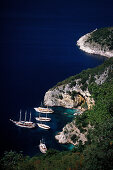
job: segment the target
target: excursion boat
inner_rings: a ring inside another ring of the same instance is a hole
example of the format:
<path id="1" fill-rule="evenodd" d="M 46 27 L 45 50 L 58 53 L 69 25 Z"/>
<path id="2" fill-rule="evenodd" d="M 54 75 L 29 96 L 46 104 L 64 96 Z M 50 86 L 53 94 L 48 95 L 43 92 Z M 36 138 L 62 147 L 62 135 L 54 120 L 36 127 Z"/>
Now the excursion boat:
<path id="1" fill-rule="evenodd" d="M 50 129 L 50 126 L 46 125 L 47 124 L 37 123 L 38 126 L 43 129 Z"/>
<path id="2" fill-rule="evenodd" d="M 46 153 L 47 152 L 47 148 L 44 142 L 42 141 L 44 140 L 40 140 L 39 148 L 42 153 Z"/>
<path id="3" fill-rule="evenodd" d="M 26 118 L 27 112 L 25 112 L 25 120 L 23 121 L 21 121 L 21 110 L 20 112 L 20 116 L 19 121 L 15 121 L 11 119 L 9 120 L 11 121 L 17 126 L 27 128 L 35 128 L 36 124 L 35 126 L 35 123 L 31 122 L 31 112 L 30 115 L 29 121 L 26 121 Z"/>
<path id="4" fill-rule="evenodd" d="M 51 121 L 51 118 L 43 117 L 35 117 L 36 120 L 41 121 Z"/>
<path id="5" fill-rule="evenodd" d="M 51 113 L 55 112 L 51 109 L 50 108 L 38 107 L 39 108 L 34 108 L 37 112 L 46 113 Z"/>
<path id="6" fill-rule="evenodd" d="M 49 118 L 48 119 L 47 114 L 46 112 L 46 117 L 41 117 L 39 112 L 39 117 L 35 117 L 36 120 L 41 121 L 51 121 L 51 118 Z"/>

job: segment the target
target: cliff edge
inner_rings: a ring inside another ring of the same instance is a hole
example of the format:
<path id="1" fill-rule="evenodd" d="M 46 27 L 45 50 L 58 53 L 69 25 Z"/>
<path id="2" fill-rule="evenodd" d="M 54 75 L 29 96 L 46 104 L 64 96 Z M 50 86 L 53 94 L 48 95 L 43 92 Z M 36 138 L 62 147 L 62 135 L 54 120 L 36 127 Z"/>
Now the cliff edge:
<path id="1" fill-rule="evenodd" d="M 77 42 L 77 44 L 80 48 L 82 50 L 88 53 L 93 54 L 97 54 L 108 57 L 109 58 L 113 57 L 113 27 L 109 27 L 107 28 L 95 29 L 95 30 L 89 33 L 88 33 L 80 38 Z"/>
<path id="2" fill-rule="evenodd" d="M 106 104 L 110 105 L 110 103 L 104 101 L 106 97 L 107 94 L 111 101 L 113 97 L 106 92 L 112 88 L 113 70 L 113 58 L 111 58 L 106 60 L 103 64 L 95 68 L 91 69 L 83 70 L 82 72 L 63 81 L 58 83 L 58 84 L 46 92 L 44 99 L 44 101 L 45 105 L 52 106 L 61 106 L 67 108 L 75 108 L 79 107 L 82 111 L 87 111 L 83 113 L 85 114 L 80 114 L 81 118 L 75 116 L 75 120 L 74 120 L 70 123 L 67 124 L 55 137 L 59 142 L 60 143 L 71 143 L 74 145 L 78 145 L 80 140 L 81 141 L 83 145 L 86 141 L 87 143 L 87 137 L 88 129 L 92 127 L 91 122 L 93 118 L 94 123 L 95 122 L 105 118 L 106 120 L 107 112 L 106 115 L 104 110 L 108 110 L 104 108 L 103 109 L 100 107 L 105 107 Z M 89 118 L 87 120 L 87 114 L 84 113 L 88 112 L 88 116 Z M 111 107 L 112 109 L 112 106 L 106 106 L 107 108 Z M 77 125 L 77 121 L 79 122 Z M 108 85 L 105 84 L 107 83 Z M 107 90 L 105 89 L 108 88 Z M 103 102 L 105 103 L 100 103 Z M 82 121 L 82 126 L 81 124 Z"/>

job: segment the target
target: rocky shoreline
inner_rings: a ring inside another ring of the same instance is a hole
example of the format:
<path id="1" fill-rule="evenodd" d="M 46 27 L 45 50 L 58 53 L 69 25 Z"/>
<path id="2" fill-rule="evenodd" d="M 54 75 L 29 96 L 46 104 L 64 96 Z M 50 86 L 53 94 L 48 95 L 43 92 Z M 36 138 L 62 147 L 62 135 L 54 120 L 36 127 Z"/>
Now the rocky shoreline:
<path id="1" fill-rule="evenodd" d="M 66 124 L 66 125 L 62 130 L 62 131 L 58 133 L 55 137 L 56 140 L 58 140 L 58 142 L 63 144 L 68 143 L 70 143 L 74 145 L 78 145 L 80 140 L 82 143 L 82 144 L 86 144 L 85 143 L 87 140 L 86 136 L 87 134 L 87 129 L 85 133 L 81 133 L 80 131 L 75 124 L 76 124 L 76 121 L 75 120 L 70 123 Z M 72 139 L 73 135 L 76 136 L 76 141 L 73 141 Z"/>
<path id="2" fill-rule="evenodd" d="M 86 102 L 88 106 L 88 109 L 92 108 L 92 107 L 95 103 L 94 99 L 92 98 L 90 93 L 89 93 L 88 89 L 84 90 L 84 92 L 81 88 L 81 85 L 78 84 L 78 80 L 74 80 L 76 81 L 76 85 L 72 87 L 70 87 L 70 83 L 63 85 L 58 86 L 53 89 L 48 90 L 45 94 L 44 99 L 44 103 L 45 105 L 53 107 L 54 106 L 61 106 L 67 108 L 78 108 L 76 107 L 80 106 L 81 101 Z M 68 92 L 74 92 L 72 91 L 76 91 L 77 95 L 76 94 L 73 100 L 71 96 Z M 80 107 L 79 109 L 81 109 Z"/>
<path id="3" fill-rule="evenodd" d="M 75 108 L 79 110 L 73 114 L 76 116 L 81 114 L 85 111 L 91 109 L 95 104 L 95 102 L 88 88 L 88 84 L 89 85 L 93 82 L 97 84 L 97 85 L 101 85 L 107 80 L 109 73 L 112 68 L 108 66 L 101 71 L 103 72 L 99 72 L 99 71 L 95 74 L 93 76 L 90 72 L 88 76 L 84 78 L 87 74 L 83 74 L 80 78 L 80 76 L 74 79 L 71 77 L 67 82 L 65 81 L 48 90 L 45 94 L 44 99 L 44 104 L 51 107 L 56 106 L 61 106 L 65 108 L 69 108 L 73 109 Z M 65 125 L 61 132 L 58 133 L 55 137 L 55 139 L 59 141 L 58 142 L 63 144 L 66 143 L 70 143 L 74 145 L 78 145 L 80 141 L 81 141 L 84 145 L 87 140 L 87 135 L 88 129 L 92 127 L 89 123 L 86 129 L 83 126 L 81 130 L 80 127 L 77 127 L 76 120 L 73 120 L 72 122 Z M 109 58 L 113 57 L 113 50 L 110 51 L 107 45 L 103 46 L 99 44 L 94 42 L 94 38 L 91 42 L 89 42 L 89 38 L 90 38 L 92 33 L 96 31 L 96 30 L 93 31 L 81 37 L 77 42 L 77 44 L 80 48 L 82 50 L 88 53 L 93 54 L 97 54 L 108 57 Z"/>
<path id="4" fill-rule="evenodd" d="M 77 44 L 81 50 L 82 50 L 90 54 L 96 54 L 104 56 L 109 58 L 113 57 L 113 50 L 109 50 L 107 47 L 102 49 L 101 45 L 100 45 L 97 43 L 93 42 L 91 43 L 87 42 L 88 39 L 94 31 L 98 30 L 96 28 L 95 30 L 89 33 L 88 33 L 80 38 L 77 42 Z"/>

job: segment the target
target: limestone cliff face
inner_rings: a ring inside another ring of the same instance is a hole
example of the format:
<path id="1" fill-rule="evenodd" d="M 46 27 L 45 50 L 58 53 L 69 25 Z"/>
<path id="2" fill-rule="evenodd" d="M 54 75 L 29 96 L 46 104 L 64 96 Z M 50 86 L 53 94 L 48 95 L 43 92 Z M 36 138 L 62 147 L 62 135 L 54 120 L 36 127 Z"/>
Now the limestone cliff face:
<path id="1" fill-rule="evenodd" d="M 78 80 L 75 80 L 76 82 L 76 85 L 72 87 L 70 87 L 70 83 L 65 85 L 57 86 L 57 87 L 46 92 L 44 99 L 44 101 L 45 105 L 52 106 L 61 106 L 67 108 L 73 108 L 78 106 L 82 104 L 80 103 L 84 103 L 86 102 L 88 106 L 89 109 L 93 106 L 95 102 L 94 101 L 89 92 L 88 89 L 85 91 L 82 90 L 80 85 L 78 83 L 77 84 Z M 73 92 L 77 94 L 75 94 L 73 96 Z"/>
<path id="2" fill-rule="evenodd" d="M 110 66 L 104 67 L 103 66 L 103 70 L 100 71 L 102 72 L 97 72 L 97 74 L 94 74 L 93 77 L 93 81 L 91 81 L 91 75 L 90 73 L 85 82 L 86 86 L 86 90 L 83 90 L 83 84 L 81 84 L 85 81 L 82 81 L 83 75 L 82 78 L 77 79 L 77 78 L 72 80 L 74 81 L 68 81 L 70 82 L 60 85 L 58 85 L 55 87 L 46 92 L 44 99 L 44 101 L 45 105 L 52 106 L 61 106 L 67 108 L 72 108 L 80 106 L 78 107 L 81 109 L 83 105 L 87 103 L 88 109 L 91 109 L 94 104 L 95 106 L 95 102 L 88 90 L 88 85 L 90 85 L 90 83 L 95 83 L 99 86 L 106 82 L 109 77 L 109 73 L 112 72 L 113 68 L 113 65 Z M 80 142 L 78 141 L 82 141 L 83 145 L 87 140 L 87 138 L 86 137 L 88 128 L 91 128 L 90 124 L 85 130 L 85 133 L 81 133 L 79 129 L 77 128 L 76 124 L 76 120 L 72 121 L 74 122 L 69 123 L 63 128 L 61 132 L 58 133 L 55 137 L 59 142 L 60 143 L 73 143 L 71 144 L 76 145 Z M 72 140 L 73 138 L 74 135 L 74 141 Z M 82 111 L 81 112 L 82 114 Z"/>
<path id="3" fill-rule="evenodd" d="M 67 108 L 73 108 L 77 107 L 81 109 L 82 108 L 80 115 L 81 115 L 86 108 L 82 106 L 86 106 L 86 104 L 88 108 L 86 109 L 91 109 L 95 104 L 95 102 L 90 93 L 89 91 L 89 89 L 92 93 L 91 86 L 96 84 L 96 85 L 100 86 L 107 81 L 110 81 L 112 76 L 113 68 L 113 64 L 112 59 L 110 59 L 109 58 L 108 63 L 104 63 L 104 64 L 95 69 L 89 69 L 86 71 L 84 71 L 78 75 L 73 76 L 65 80 L 46 92 L 45 96 L 44 97 L 44 101 L 45 105 L 50 106 L 61 106 Z M 76 120 L 71 121 L 73 122 L 67 124 L 62 130 L 62 131 L 58 133 L 55 137 L 59 142 L 60 143 L 72 143 L 72 144 L 76 145 L 80 142 L 78 141 L 82 141 L 83 145 L 87 140 L 87 137 L 86 137 L 88 130 L 88 128 L 94 128 L 89 125 L 88 124 L 87 128 L 83 128 L 81 129 L 82 131 L 80 132 L 80 129 L 79 130 L 76 124 Z M 109 59 L 110 60 L 110 64 L 109 61 Z M 81 132 L 85 132 L 83 133 L 81 133 Z"/>

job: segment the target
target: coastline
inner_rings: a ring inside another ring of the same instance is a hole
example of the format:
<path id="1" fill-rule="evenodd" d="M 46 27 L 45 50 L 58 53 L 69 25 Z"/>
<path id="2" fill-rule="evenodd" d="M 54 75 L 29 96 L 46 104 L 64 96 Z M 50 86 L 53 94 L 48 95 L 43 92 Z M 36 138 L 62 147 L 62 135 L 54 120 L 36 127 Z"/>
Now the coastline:
<path id="1" fill-rule="evenodd" d="M 95 102 L 93 98 L 91 98 L 91 95 L 88 90 L 82 90 L 82 85 L 77 82 L 79 82 L 78 80 L 80 79 L 76 79 L 76 82 L 74 79 L 73 83 L 74 82 L 72 87 L 70 86 L 72 82 L 70 83 L 62 84 L 58 85 L 52 89 L 51 89 L 45 94 L 44 101 L 45 104 L 51 106 L 61 106 L 65 108 L 78 109 L 80 113 L 76 112 L 74 113 L 75 117 L 82 114 L 87 110 L 81 107 L 82 106 L 77 107 L 78 103 L 77 102 L 80 99 L 76 97 L 76 103 L 77 103 L 76 107 L 71 96 L 67 91 L 71 91 L 71 92 L 75 91 L 81 95 L 80 98 L 84 98 L 88 106 L 88 109 L 91 109 L 94 104 L 95 106 Z M 69 143 L 75 145 L 76 145 L 80 142 L 81 140 L 83 145 L 87 140 L 86 134 L 87 135 L 88 128 L 90 128 L 90 124 L 89 124 L 87 129 L 83 128 L 87 131 L 85 133 L 81 133 L 80 129 L 76 126 L 76 121 L 72 121 L 71 123 L 67 123 L 63 128 L 61 132 L 60 132 L 55 135 L 55 139 L 60 143 L 64 144 Z M 91 37 L 92 33 L 96 31 L 98 29 L 95 29 L 95 30 L 91 32 L 86 34 L 80 38 L 77 42 L 77 44 L 81 50 L 82 50 L 90 54 L 96 54 L 110 58 L 113 57 L 113 50 L 109 50 L 109 46 L 106 45 L 106 43 L 103 47 L 100 42 L 100 44 L 94 42 L 94 38 L 93 40 L 89 42 L 89 38 Z M 104 72 L 99 75 L 99 78 L 96 74 L 94 77 L 96 84 L 100 85 L 101 84 L 106 80 L 106 73 L 108 73 L 108 70 L 104 70 Z M 74 143 L 72 139 L 74 135 L 76 135 L 77 139 Z"/>
<path id="2" fill-rule="evenodd" d="M 61 132 L 57 133 L 57 135 L 55 135 L 55 139 L 59 142 L 57 143 L 66 144 L 71 144 L 75 146 L 79 144 L 79 141 L 82 141 L 82 145 L 83 143 L 84 145 L 87 140 L 86 136 L 87 134 L 87 129 L 85 133 L 81 133 L 77 126 L 75 126 L 76 121 L 75 120 L 70 123 L 67 123 L 63 128 Z M 77 140 L 75 141 L 72 140 L 72 136 L 75 135 L 77 136 Z"/>
<path id="3" fill-rule="evenodd" d="M 110 58 L 113 57 L 113 50 L 110 51 L 110 50 L 101 49 L 101 46 L 99 44 L 95 43 L 91 43 L 87 42 L 88 39 L 94 31 L 98 30 L 96 28 L 95 30 L 89 33 L 88 33 L 81 37 L 79 39 L 77 42 L 77 46 L 79 46 L 79 48 L 85 52 L 89 53 L 90 54 L 95 54 L 103 56 Z"/>
<path id="4" fill-rule="evenodd" d="M 61 129 L 63 130 L 59 132 L 55 135 L 55 139 L 59 142 L 57 143 L 64 144 L 72 144 L 74 146 L 78 145 L 79 141 L 81 140 L 83 144 L 87 141 L 87 139 L 85 135 L 88 133 L 86 132 L 85 134 L 80 132 L 80 131 L 75 124 L 76 121 L 75 120 L 71 122 L 69 122 Z M 78 111 L 73 114 L 76 118 L 77 115 L 81 115 L 87 110 L 80 107 L 82 106 L 78 106 L 77 108 L 70 108 L 73 109 L 77 109 Z M 71 138 L 73 135 L 76 135 L 78 139 L 76 142 L 73 142 Z"/>

